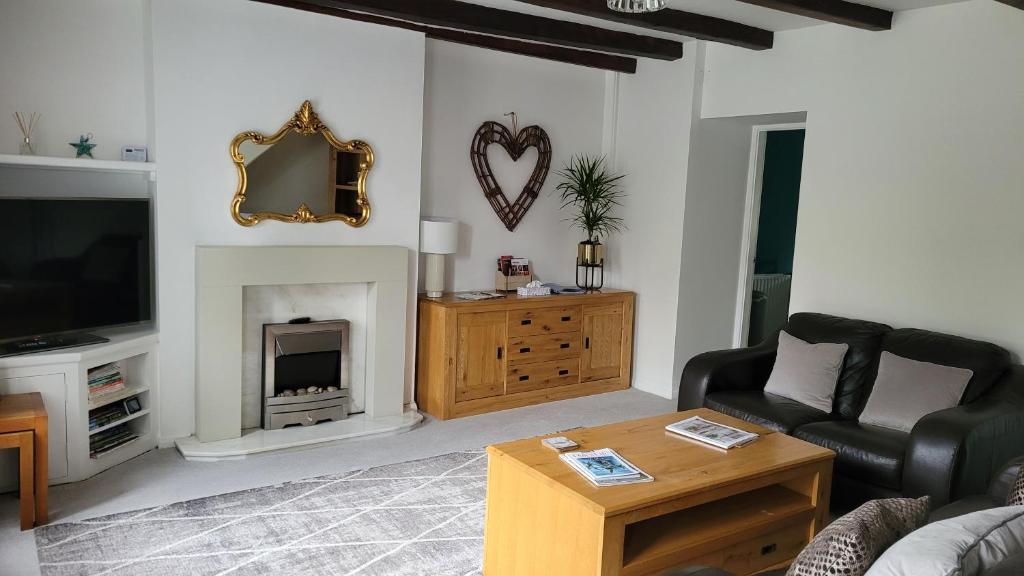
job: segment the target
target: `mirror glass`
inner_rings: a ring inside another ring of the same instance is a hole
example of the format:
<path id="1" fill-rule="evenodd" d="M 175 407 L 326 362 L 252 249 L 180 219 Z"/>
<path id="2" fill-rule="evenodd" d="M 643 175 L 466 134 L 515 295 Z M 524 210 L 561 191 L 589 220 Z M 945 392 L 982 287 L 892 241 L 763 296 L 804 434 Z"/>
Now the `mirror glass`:
<path id="1" fill-rule="evenodd" d="M 242 214 L 249 215 L 260 212 L 291 214 L 303 202 L 314 215 L 339 214 L 359 218 L 362 210 L 356 205 L 359 171 L 364 155 L 360 152 L 348 152 L 337 150 L 318 134 L 306 136 L 291 132 L 274 144 L 263 145 L 247 140 L 240 144 L 239 151 L 243 157 L 247 175 L 246 201 L 240 206 Z"/>

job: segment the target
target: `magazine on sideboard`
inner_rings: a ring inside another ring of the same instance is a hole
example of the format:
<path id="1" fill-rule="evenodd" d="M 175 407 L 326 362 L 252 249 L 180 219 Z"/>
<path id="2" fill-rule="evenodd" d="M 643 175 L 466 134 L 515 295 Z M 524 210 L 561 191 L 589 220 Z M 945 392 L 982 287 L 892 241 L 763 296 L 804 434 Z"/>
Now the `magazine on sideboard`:
<path id="1" fill-rule="evenodd" d="M 694 416 L 666 426 L 668 431 L 723 449 L 728 449 L 744 445 L 758 438 L 758 434 L 748 432 L 729 426 L 709 421 L 698 416 Z"/>

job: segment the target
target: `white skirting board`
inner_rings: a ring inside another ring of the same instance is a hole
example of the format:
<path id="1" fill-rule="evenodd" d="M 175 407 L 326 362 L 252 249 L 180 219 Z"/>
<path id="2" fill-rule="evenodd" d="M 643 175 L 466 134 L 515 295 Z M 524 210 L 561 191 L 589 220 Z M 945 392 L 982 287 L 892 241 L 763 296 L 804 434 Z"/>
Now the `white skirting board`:
<path id="1" fill-rule="evenodd" d="M 408 408 L 400 415 L 382 417 L 371 419 L 364 414 L 355 414 L 344 420 L 336 422 L 328 422 L 306 427 L 292 427 L 276 430 L 251 429 L 244 431 L 241 437 L 211 442 L 201 442 L 194 436 L 176 440 L 175 445 L 184 458 L 193 461 L 215 461 L 244 458 L 249 455 L 270 451 L 302 448 L 320 444 L 355 438 L 379 435 L 399 434 L 414 429 L 424 418 L 416 409 Z"/>

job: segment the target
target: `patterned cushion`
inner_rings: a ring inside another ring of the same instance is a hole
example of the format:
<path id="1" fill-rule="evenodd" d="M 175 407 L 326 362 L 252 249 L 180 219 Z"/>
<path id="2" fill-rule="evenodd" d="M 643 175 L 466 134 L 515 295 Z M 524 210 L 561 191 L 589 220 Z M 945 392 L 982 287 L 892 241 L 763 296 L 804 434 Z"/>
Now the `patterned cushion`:
<path id="1" fill-rule="evenodd" d="M 1015 506 L 1024 505 L 1024 464 L 1019 468 L 1016 480 L 1010 490 L 1007 497 L 1007 506 Z"/>
<path id="2" fill-rule="evenodd" d="M 877 557 L 895 542 L 926 523 L 930 507 L 929 496 L 918 499 L 901 498 L 874 500 L 868 502 L 824 528 L 798 556 L 787 572 L 787 576 L 863 576 Z"/>

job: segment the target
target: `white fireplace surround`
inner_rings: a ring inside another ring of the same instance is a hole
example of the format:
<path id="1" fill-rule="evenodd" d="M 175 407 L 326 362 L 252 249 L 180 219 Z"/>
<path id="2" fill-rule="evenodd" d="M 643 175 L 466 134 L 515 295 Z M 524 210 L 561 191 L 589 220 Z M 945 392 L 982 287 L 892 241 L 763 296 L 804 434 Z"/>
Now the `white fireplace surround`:
<path id="1" fill-rule="evenodd" d="M 405 347 L 409 254 L 408 248 L 395 246 L 338 247 L 329 246 L 198 246 L 196 252 L 196 436 L 178 444 L 184 455 L 201 457 L 234 457 L 267 449 L 268 444 L 288 447 L 347 437 L 407 429 L 420 420 L 418 413 L 404 414 Z M 302 429 L 266 431 L 255 441 L 256 449 L 246 449 L 242 442 L 242 426 L 244 287 L 252 286 L 339 284 L 364 282 L 367 287 L 365 362 L 365 413 L 345 427 L 346 421 L 327 423 Z M 373 422 L 382 422 L 384 426 L 374 427 Z"/>

